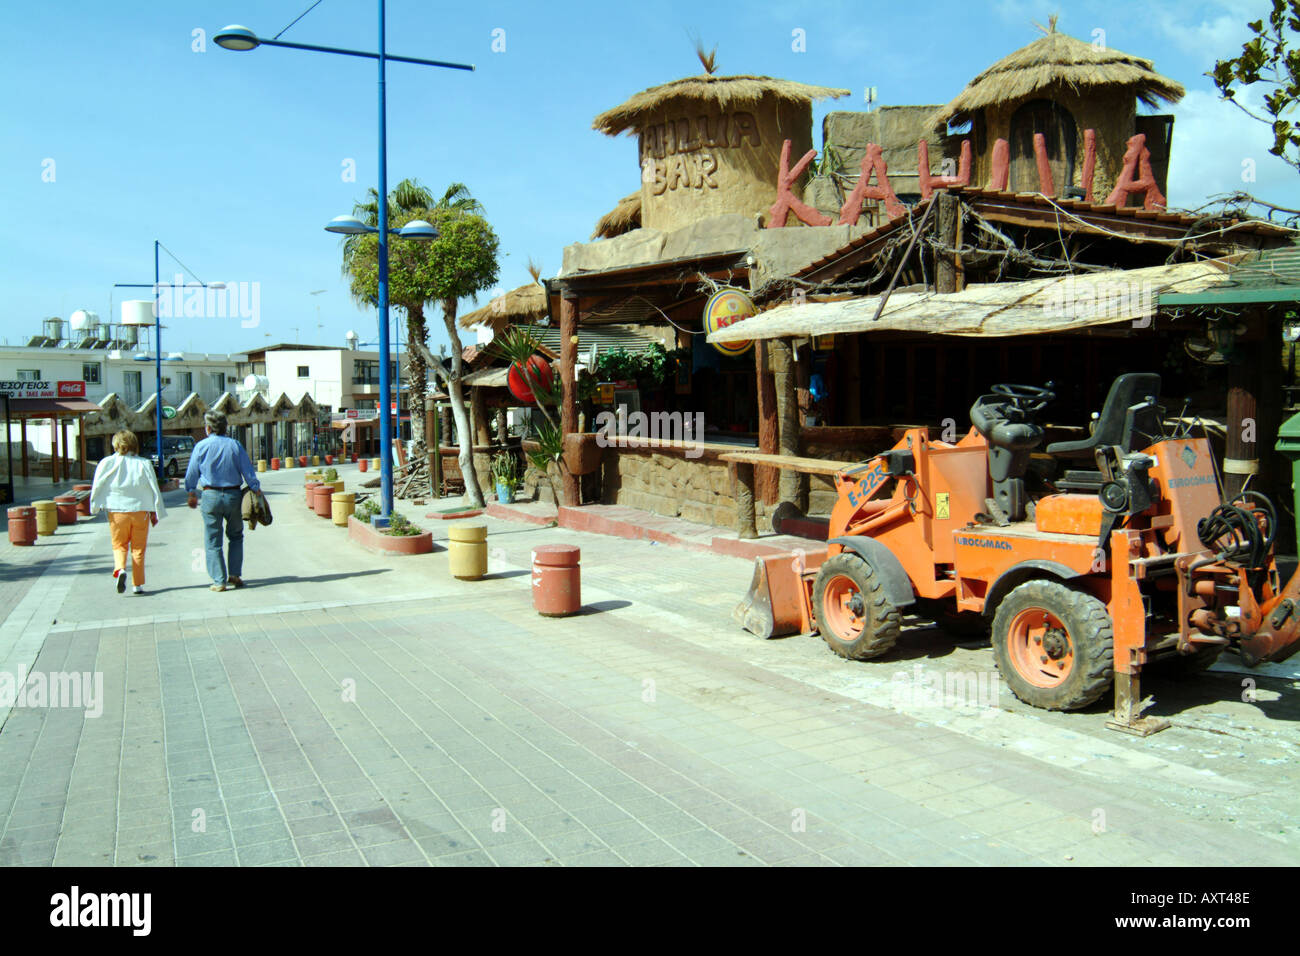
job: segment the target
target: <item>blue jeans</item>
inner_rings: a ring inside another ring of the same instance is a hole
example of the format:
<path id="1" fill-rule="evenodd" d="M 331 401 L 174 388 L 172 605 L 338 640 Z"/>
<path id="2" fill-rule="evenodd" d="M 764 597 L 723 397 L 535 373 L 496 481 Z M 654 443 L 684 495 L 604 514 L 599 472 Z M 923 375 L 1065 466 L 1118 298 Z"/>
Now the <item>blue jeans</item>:
<path id="1" fill-rule="evenodd" d="M 242 571 L 243 549 L 243 527 L 241 517 L 242 494 L 239 490 L 223 491 L 204 489 L 199 503 L 205 529 L 206 563 L 208 573 L 214 583 L 224 585 L 228 582 L 227 568 L 230 576 L 240 577 Z M 229 539 L 228 562 L 223 554 L 223 522 L 225 536 Z"/>

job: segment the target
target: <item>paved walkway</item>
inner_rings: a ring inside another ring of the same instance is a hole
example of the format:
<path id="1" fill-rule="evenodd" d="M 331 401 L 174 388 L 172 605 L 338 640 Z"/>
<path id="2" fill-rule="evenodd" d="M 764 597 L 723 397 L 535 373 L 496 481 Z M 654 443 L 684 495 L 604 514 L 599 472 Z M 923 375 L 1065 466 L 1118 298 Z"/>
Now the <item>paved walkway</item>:
<path id="1" fill-rule="evenodd" d="M 206 589 L 198 516 L 182 505 L 154 531 L 145 597 L 117 596 L 110 583 L 106 526 L 87 521 L 29 549 L 7 548 L 1 586 L 14 585 L 0 637 L 1 670 L 102 675 L 102 693 L 89 707 L 17 706 L 0 729 L 0 864 L 125 865 L 1051 864 L 1282 864 L 1297 859 L 1294 680 L 1259 675 L 1257 703 L 1241 702 L 1241 679 L 1230 667 L 1188 685 L 1149 685 L 1176 727 L 1143 742 L 1103 730 L 1104 713 L 1048 714 L 1021 706 L 1003 687 L 993 707 L 954 704 L 921 691 L 936 681 L 992 674 L 988 647 L 960 646 L 919 624 L 886 661 L 858 665 L 835 658 L 817 638 L 759 641 L 733 625 L 729 612 L 749 582 L 748 561 L 489 519 L 492 574 L 478 583 L 449 578 L 445 554 L 392 560 L 362 551 L 304 507 L 299 470 L 267 477 L 276 523 L 247 534 L 246 590 L 216 594 Z M 550 540 L 582 545 L 584 614 L 564 620 L 541 619 L 531 608 L 529 549 Z"/>

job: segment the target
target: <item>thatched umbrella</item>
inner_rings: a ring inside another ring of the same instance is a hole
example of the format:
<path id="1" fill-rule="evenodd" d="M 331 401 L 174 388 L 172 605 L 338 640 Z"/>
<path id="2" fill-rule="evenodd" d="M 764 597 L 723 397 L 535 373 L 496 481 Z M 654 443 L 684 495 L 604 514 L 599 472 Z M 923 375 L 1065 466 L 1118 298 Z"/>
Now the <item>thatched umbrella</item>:
<path id="1" fill-rule="evenodd" d="M 591 238 L 612 238 L 641 227 L 642 200 L 641 193 L 638 191 L 622 198 L 614 209 L 604 215 L 597 223 Z"/>
<path id="2" fill-rule="evenodd" d="M 1027 121 L 1012 122 L 1017 109 L 1033 101 L 1050 100 L 1065 125 L 1071 142 L 1081 145 L 1085 128 L 1097 131 L 1097 167 L 1094 191 L 1101 196 L 1112 187 L 1121 167 L 1126 141 L 1135 131 L 1137 101 L 1154 108 L 1161 102 L 1176 103 L 1184 96 L 1184 86 L 1156 72 L 1152 61 L 1103 46 L 1099 46 L 1056 32 L 1054 18 L 1046 35 L 1001 59 L 971 80 L 960 94 L 930 117 L 936 128 L 955 118 L 969 117 L 983 127 L 984 148 L 976 160 L 976 182 L 988 175 L 991 146 L 998 137 L 1013 141 L 1018 128 L 1026 125 Z M 1074 184 L 1057 182 L 1057 188 Z M 1013 158 L 1018 145 L 1012 141 Z"/>
<path id="3" fill-rule="evenodd" d="M 549 304 L 544 287 L 535 281 L 512 290 L 494 299 L 486 305 L 459 317 L 461 327 L 468 329 L 481 324 L 489 325 L 495 334 L 511 324 L 534 322 L 547 316 L 549 311 Z"/>
<path id="4" fill-rule="evenodd" d="M 729 213 L 752 215 L 764 211 L 774 202 L 782 142 L 790 138 L 795 159 L 812 147 L 812 101 L 845 96 L 849 91 L 760 76 L 717 76 L 707 73 L 649 88 L 596 117 L 592 128 L 611 136 L 626 132 L 639 135 L 639 163 L 641 174 L 642 226 L 669 230 L 708 216 Z"/>

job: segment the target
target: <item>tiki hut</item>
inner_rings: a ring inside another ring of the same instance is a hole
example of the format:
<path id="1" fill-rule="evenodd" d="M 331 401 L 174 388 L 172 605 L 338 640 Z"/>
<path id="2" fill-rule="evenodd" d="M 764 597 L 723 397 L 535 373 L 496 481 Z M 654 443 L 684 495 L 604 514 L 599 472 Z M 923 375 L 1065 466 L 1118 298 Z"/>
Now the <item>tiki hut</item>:
<path id="1" fill-rule="evenodd" d="M 614 209 L 604 215 L 597 223 L 590 239 L 612 238 L 641 227 L 642 199 L 641 193 L 638 191 L 622 198 Z"/>
<path id="2" fill-rule="evenodd" d="M 495 298 L 485 306 L 460 316 L 459 321 L 462 328 L 469 329 L 479 325 L 488 325 L 496 335 L 509 325 L 521 323 L 528 324 L 547 317 L 549 309 L 545 288 L 537 282 L 531 282 Z"/>
<path id="3" fill-rule="evenodd" d="M 753 216 L 765 213 L 775 200 L 780 157 L 784 140 L 792 140 L 791 165 L 812 146 L 812 100 L 848 96 L 848 91 L 759 76 L 716 76 L 706 73 L 653 87 L 595 118 L 592 128 L 611 136 L 626 132 L 638 136 L 641 179 L 641 225 L 667 231 L 706 217 L 730 213 Z"/>
<path id="4" fill-rule="evenodd" d="M 972 182 L 987 182 L 991 173 L 991 155 L 995 141 L 1005 139 L 1010 146 L 1010 191 L 1039 191 L 1033 146 L 1034 133 L 1044 133 L 1056 193 L 1064 196 L 1070 188 L 1100 197 L 1110 192 L 1119 176 L 1128 139 L 1138 132 L 1147 133 L 1147 143 L 1162 191 L 1173 117 L 1136 114 L 1138 102 L 1154 109 L 1160 102 L 1177 103 L 1185 93 L 1182 85 L 1156 72 L 1150 60 L 1056 33 L 1054 17 L 1048 34 L 1001 59 L 970 81 L 959 95 L 931 116 L 934 127 L 970 119 L 975 158 Z M 1092 183 L 1081 182 L 1086 130 L 1095 130 L 1096 164 Z"/>

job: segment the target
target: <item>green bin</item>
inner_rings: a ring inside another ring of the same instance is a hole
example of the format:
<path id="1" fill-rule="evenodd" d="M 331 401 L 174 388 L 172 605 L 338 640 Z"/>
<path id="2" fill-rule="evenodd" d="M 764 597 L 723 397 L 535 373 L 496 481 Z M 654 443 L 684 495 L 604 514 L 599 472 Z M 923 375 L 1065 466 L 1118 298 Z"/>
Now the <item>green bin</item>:
<path id="1" fill-rule="evenodd" d="M 1297 519 L 1297 553 L 1300 553 L 1300 412 L 1283 423 L 1279 431 L 1275 449 L 1292 463 L 1292 487 Z"/>

